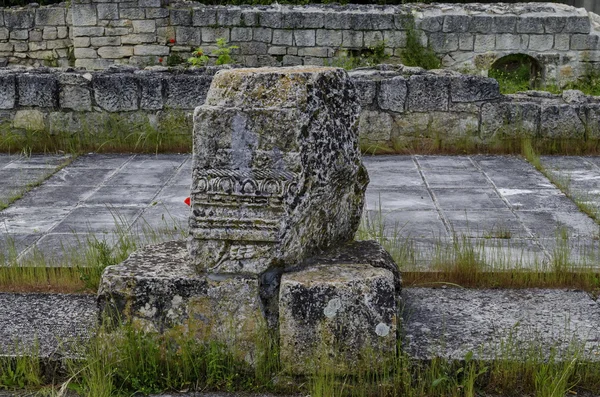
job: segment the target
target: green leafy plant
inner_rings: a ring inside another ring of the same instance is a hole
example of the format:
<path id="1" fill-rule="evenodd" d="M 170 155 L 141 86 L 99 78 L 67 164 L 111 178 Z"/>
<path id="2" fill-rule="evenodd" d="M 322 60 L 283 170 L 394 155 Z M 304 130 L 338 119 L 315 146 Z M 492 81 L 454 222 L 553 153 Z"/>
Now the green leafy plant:
<path id="1" fill-rule="evenodd" d="M 199 46 L 192 54 L 192 56 L 188 58 L 187 62 L 192 66 L 204 66 L 209 63 L 209 58 Z"/>
<path id="2" fill-rule="evenodd" d="M 240 47 L 236 46 L 228 46 L 226 40 L 223 38 L 217 38 L 217 49 L 213 51 L 212 55 L 217 56 L 216 65 L 221 65 L 230 64 L 234 62 L 233 58 L 231 56 L 231 51 Z"/>
<path id="3" fill-rule="evenodd" d="M 414 19 L 413 19 L 408 22 L 406 48 L 401 52 L 400 57 L 403 64 L 407 66 L 417 66 L 426 69 L 437 69 L 441 67 L 441 61 L 430 46 L 425 47 L 421 42 L 419 35 L 416 30 Z"/>
<path id="4" fill-rule="evenodd" d="M 231 55 L 232 51 L 239 48 L 238 46 L 228 46 L 225 38 L 217 38 L 217 48 L 211 52 L 211 56 L 216 58 L 215 65 L 222 65 L 234 63 L 234 59 Z M 202 48 L 198 48 L 192 53 L 192 57 L 188 58 L 187 63 L 193 66 L 203 66 L 207 65 L 210 59 L 208 55 L 204 54 L 204 50 Z"/>

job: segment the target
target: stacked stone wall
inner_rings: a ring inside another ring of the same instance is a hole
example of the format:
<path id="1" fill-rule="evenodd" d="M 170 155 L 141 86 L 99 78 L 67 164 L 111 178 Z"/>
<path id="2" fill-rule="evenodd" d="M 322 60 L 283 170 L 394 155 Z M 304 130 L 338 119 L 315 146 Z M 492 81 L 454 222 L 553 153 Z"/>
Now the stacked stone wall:
<path id="1" fill-rule="evenodd" d="M 496 81 L 490 78 L 462 74 L 450 71 L 429 72 L 422 69 L 388 65 L 373 69 L 354 70 L 350 75 L 356 87 L 362 108 L 359 123 L 360 137 L 364 147 L 395 146 L 414 139 L 471 140 L 485 144 L 499 138 L 526 136 L 534 138 L 557 138 L 600 139 L 600 97 L 588 97 L 577 91 L 566 91 L 562 96 L 539 92 L 511 95 L 501 95 Z M 141 70 L 126 65 L 100 72 L 48 69 L 22 70 L 0 69 L 0 123 L 10 123 L 13 128 L 73 133 L 103 131 L 111 120 L 121 121 L 132 127 L 149 125 L 160 129 L 162 121 L 170 121 L 175 113 L 189 119 L 195 107 L 203 104 L 213 76 L 219 68 L 213 67 L 186 70 L 157 67 Z M 191 133 L 191 127 L 181 133 Z"/>
<path id="2" fill-rule="evenodd" d="M 587 11 L 560 4 L 544 3 L 500 4 L 495 5 L 415 4 L 392 6 L 339 5 L 305 6 L 207 6 L 192 2 L 156 0 L 75 0 L 71 3 L 45 7 L 12 8 L 0 10 L 0 57 L 10 64 L 20 63 L 41 65 L 46 60 L 63 65 L 70 59 L 75 66 L 91 69 L 104 69 L 113 64 L 132 64 L 144 66 L 167 63 L 168 57 L 178 55 L 185 60 L 196 47 L 202 47 L 208 55 L 216 48 L 217 38 L 224 38 L 229 44 L 239 46 L 234 52 L 236 62 L 248 66 L 287 66 L 303 64 L 320 65 L 332 64 L 339 56 L 368 54 L 372 48 L 383 42 L 391 63 L 399 62 L 407 43 L 407 33 L 413 28 L 422 44 L 434 50 L 446 68 L 485 75 L 494 61 L 506 55 L 518 53 L 528 55 L 538 60 L 546 80 L 559 82 L 571 80 L 583 74 L 589 65 L 595 66 L 600 60 L 600 17 Z M 67 49 L 70 45 L 74 49 L 70 58 Z"/>
<path id="3" fill-rule="evenodd" d="M 69 53 L 72 43 L 69 35 L 71 22 L 71 15 L 66 5 L 62 4 L 41 7 L 37 6 L 23 7 L 16 7 L 0 9 L 0 66 L 11 64 L 40 65 L 45 63 L 49 66 L 67 66 L 71 57 Z"/>

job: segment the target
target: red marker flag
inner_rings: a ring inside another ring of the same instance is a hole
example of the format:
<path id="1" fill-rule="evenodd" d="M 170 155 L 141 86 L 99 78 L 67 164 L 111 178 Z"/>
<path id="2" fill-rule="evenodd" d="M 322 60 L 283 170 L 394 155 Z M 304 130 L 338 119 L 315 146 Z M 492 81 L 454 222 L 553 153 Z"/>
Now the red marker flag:
<path id="1" fill-rule="evenodd" d="M 190 197 L 187 197 L 184 201 L 185 204 L 189 206 L 191 205 L 191 202 Z"/>

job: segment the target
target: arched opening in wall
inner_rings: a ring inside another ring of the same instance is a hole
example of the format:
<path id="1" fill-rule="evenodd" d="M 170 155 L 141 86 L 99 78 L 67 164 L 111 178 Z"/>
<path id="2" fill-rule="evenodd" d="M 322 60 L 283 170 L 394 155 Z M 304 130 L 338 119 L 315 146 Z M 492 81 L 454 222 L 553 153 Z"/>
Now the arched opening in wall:
<path id="1" fill-rule="evenodd" d="M 500 58 L 494 62 L 488 72 L 488 76 L 497 79 L 500 85 L 501 92 L 506 94 L 538 88 L 541 84 L 543 71 L 539 62 L 534 58 L 525 54 L 511 54 Z"/>

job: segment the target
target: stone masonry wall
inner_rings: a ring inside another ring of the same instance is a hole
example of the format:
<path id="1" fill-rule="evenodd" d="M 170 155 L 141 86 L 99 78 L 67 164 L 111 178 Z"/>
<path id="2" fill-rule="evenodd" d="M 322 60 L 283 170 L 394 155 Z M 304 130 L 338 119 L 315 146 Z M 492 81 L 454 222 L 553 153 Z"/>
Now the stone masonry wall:
<path id="1" fill-rule="evenodd" d="M 555 95 L 545 92 L 532 91 L 511 95 L 500 95 L 498 83 L 494 79 L 441 70 L 429 72 L 419 68 L 383 65 L 378 68 L 351 71 L 350 75 L 358 89 L 362 109 L 359 128 L 363 148 L 375 150 L 382 147 L 397 147 L 416 139 L 469 140 L 485 144 L 497 139 L 524 137 L 537 138 L 551 138 L 600 139 L 600 97 L 585 96 L 581 91 L 569 90 L 560 95 Z"/>
<path id="2" fill-rule="evenodd" d="M 547 79 L 559 81 L 569 80 L 584 72 L 583 64 L 600 61 L 600 49 L 598 16 L 587 11 L 560 4 L 532 3 L 488 5 L 414 4 L 391 6 L 326 5 L 322 6 L 206 6 L 191 2 L 173 2 L 167 6 L 162 0 L 107 1 L 94 0 L 76 0 L 73 4 L 73 34 L 77 66 L 99 69 L 113 63 L 155 64 L 178 52 L 186 59 L 192 49 L 202 46 L 208 54 L 215 46 L 216 40 L 221 37 L 238 46 L 236 61 L 246 66 L 260 66 L 312 64 L 317 65 L 327 64 L 333 58 L 347 52 L 357 54 L 383 41 L 392 63 L 399 61 L 400 54 L 406 45 L 407 31 L 414 25 L 423 44 L 432 48 L 441 57 L 446 68 L 475 71 L 484 75 L 495 60 L 508 54 L 525 53 L 538 60 Z"/>
<path id="3" fill-rule="evenodd" d="M 69 35 L 69 27 L 71 23 L 71 16 L 65 4 L 60 4 L 42 7 L 35 5 L 24 7 L 0 8 L 0 66 L 11 64 L 40 65 L 45 63 L 49 66 L 67 66 L 69 61 L 69 49 L 72 45 Z"/>
<path id="4" fill-rule="evenodd" d="M 360 139 L 364 149 L 392 146 L 415 139 L 426 138 L 448 140 L 465 139 L 486 143 L 496 139 L 514 137 L 600 139 L 600 97 L 588 97 L 577 91 L 566 91 L 561 95 L 537 92 L 504 96 L 500 94 L 497 82 L 493 79 L 447 71 L 428 71 L 396 65 L 383 65 L 375 69 L 359 69 L 351 72 L 350 76 L 355 84 L 362 107 L 359 124 Z M 13 128 L 73 133 L 103 131 L 111 120 L 124 123 L 129 127 L 150 125 L 161 130 L 163 121 L 169 123 L 175 113 L 190 118 L 195 107 L 203 104 L 212 79 L 219 67 L 191 69 L 171 69 L 163 67 L 152 67 L 142 70 L 127 66 L 114 66 L 103 72 L 90 72 L 51 68 L 28 70 L 0 69 L 0 123 L 10 123 Z M 180 132 L 191 133 L 191 127 Z"/>
<path id="5" fill-rule="evenodd" d="M 446 68 L 485 75 L 494 61 L 506 55 L 517 53 L 530 55 L 538 61 L 547 80 L 560 82 L 574 79 L 586 70 L 586 65 L 600 63 L 600 17 L 587 11 L 560 4 L 542 3 L 498 4 L 412 4 L 393 6 L 336 5 L 310 6 L 207 6 L 192 2 L 159 0 L 74 0 L 68 8 L 66 3 L 54 6 L 0 9 L 0 57 L 10 64 L 27 64 L 42 65 L 45 59 L 64 66 L 70 58 L 72 65 L 89 69 L 104 69 L 113 64 L 153 65 L 167 62 L 167 57 L 178 54 L 185 60 L 196 47 L 202 47 L 209 55 L 220 36 L 240 48 L 235 51 L 236 62 L 248 66 L 287 66 L 305 64 L 323 65 L 344 54 L 358 55 L 383 41 L 391 63 L 398 62 L 407 40 L 407 32 L 413 25 L 423 45 L 429 46 L 438 54 Z M 67 46 L 72 46 L 72 57 L 68 57 Z"/>

